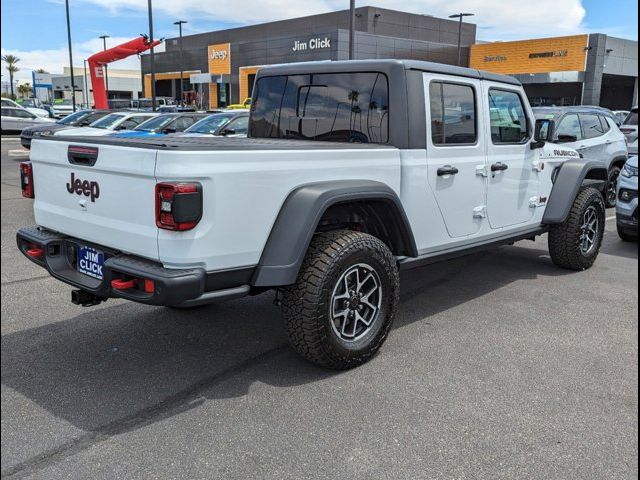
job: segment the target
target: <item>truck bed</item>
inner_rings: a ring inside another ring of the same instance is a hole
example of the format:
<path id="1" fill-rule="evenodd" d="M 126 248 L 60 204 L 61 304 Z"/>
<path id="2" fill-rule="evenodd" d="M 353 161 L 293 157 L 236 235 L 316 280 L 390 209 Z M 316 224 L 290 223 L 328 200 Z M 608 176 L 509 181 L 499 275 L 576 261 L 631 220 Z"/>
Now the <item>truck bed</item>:
<path id="1" fill-rule="evenodd" d="M 240 151 L 253 150 L 257 151 L 272 150 L 325 150 L 348 149 L 358 150 L 367 149 L 393 149 L 393 146 L 368 143 L 354 143 L 283 139 L 208 137 L 182 137 L 178 136 L 158 138 L 128 138 L 80 136 L 62 136 L 38 137 L 38 140 L 55 141 L 83 144 L 109 145 L 144 149 L 182 151 L 205 151 L 209 150 L 216 151 Z"/>

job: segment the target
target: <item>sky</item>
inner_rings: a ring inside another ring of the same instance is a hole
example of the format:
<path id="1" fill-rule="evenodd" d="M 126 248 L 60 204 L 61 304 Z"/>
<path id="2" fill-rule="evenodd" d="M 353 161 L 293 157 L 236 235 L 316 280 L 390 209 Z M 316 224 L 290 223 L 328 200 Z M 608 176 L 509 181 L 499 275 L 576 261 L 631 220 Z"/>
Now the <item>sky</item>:
<path id="1" fill-rule="evenodd" d="M 369 5 L 442 17 L 461 11 L 476 13 L 472 20 L 478 26 L 477 39 L 487 41 L 512 40 L 567 35 L 582 33 L 600 33 L 637 40 L 638 36 L 638 2 L 634 0 L 359 0 L 357 6 Z M 317 0 L 302 2 L 286 0 L 153 0 L 154 24 L 154 37 L 177 37 L 176 19 L 189 21 L 183 28 L 184 35 L 319 13 L 348 8 L 348 0 Z M 21 59 L 17 79 L 30 81 L 32 69 L 43 68 L 52 73 L 62 73 L 63 66 L 69 65 L 64 0 L 1 0 L 1 54 L 13 53 Z M 102 49 L 101 35 L 110 35 L 106 46 L 114 46 L 148 31 L 147 2 L 143 0 L 69 0 L 74 61 L 74 65 L 81 66 L 85 58 Z M 139 68 L 139 60 L 134 57 L 113 64 L 113 68 Z M 2 80 L 9 78 L 2 62 Z"/>

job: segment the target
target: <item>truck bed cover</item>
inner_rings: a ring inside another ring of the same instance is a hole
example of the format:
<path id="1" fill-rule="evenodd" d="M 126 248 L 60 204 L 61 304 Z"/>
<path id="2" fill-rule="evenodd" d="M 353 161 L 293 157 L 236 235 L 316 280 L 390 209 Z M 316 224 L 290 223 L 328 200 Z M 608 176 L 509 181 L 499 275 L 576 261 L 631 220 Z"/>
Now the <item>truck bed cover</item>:
<path id="1" fill-rule="evenodd" d="M 184 137 L 142 138 L 129 138 L 78 136 L 62 136 L 38 137 L 39 140 L 86 144 L 106 145 L 158 150 L 185 151 L 240 151 L 253 150 L 257 151 L 272 150 L 301 150 L 372 149 L 393 149 L 393 146 L 369 143 L 328 142 L 291 139 L 239 138 L 217 137 Z"/>

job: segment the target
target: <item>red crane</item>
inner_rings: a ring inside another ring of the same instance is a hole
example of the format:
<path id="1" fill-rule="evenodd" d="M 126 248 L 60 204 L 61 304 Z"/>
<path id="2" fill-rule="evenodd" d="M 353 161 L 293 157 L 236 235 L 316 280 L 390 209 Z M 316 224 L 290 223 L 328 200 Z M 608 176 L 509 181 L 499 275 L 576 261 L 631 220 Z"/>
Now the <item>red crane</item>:
<path id="1" fill-rule="evenodd" d="M 112 48 L 97 53 L 88 58 L 92 86 L 95 106 L 96 109 L 109 109 L 106 87 L 105 89 L 103 74 L 103 65 L 126 58 L 132 55 L 136 55 L 160 44 L 162 40 L 157 40 L 150 42 L 148 36 L 142 34 L 140 37 Z"/>

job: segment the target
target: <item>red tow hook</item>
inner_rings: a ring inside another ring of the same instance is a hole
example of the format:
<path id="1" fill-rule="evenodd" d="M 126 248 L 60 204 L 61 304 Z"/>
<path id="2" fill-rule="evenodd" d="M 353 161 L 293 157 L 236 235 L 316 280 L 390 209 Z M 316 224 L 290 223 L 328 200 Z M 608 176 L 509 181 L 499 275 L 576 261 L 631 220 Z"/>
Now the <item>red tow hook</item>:
<path id="1" fill-rule="evenodd" d="M 134 279 L 126 281 L 121 279 L 116 279 L 111 281 L 111 287 L 116 290 L 125 290 L 129 289 L 134 288 L 136 287 L 137 279 Z"/>
<path id="2" fill-rule="evenodd" d="M 36 259 L 40 259 L 44 256 L 45 252 L 44 249 L 36 247 L 29 248 L 31 249 L 26 250 L 27 255 L 32 258 Z"/>

